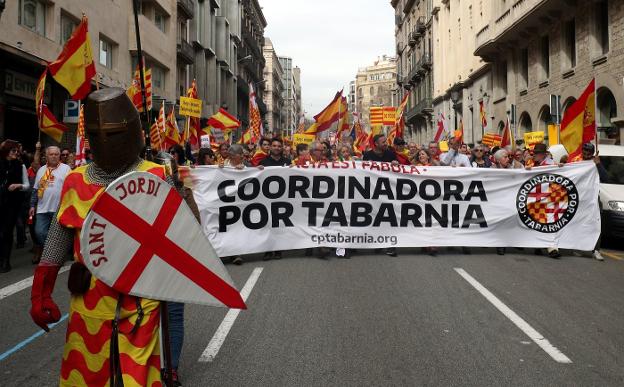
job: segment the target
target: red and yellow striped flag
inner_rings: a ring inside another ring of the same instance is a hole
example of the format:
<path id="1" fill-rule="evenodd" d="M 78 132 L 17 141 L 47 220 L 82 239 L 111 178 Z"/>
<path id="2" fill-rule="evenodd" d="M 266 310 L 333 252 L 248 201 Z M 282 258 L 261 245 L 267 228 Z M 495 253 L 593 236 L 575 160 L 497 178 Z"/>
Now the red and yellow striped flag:
<path id="1" fill-rule="evenodd" d="M 308 128 L 305 132 L 305 134 L 311 134 L 315 135 L 330 128 L 332 124 L 339 120 L 343 116 L 340 114 L 347 114 L 341 111 L 342 96 L 343 90 L 337 92 L 334 98 L 321 112 L 314 116 L 315 123 Z"/>
<path id="2" fill-rule="evenodd" d="M 67 42 L 58 58 L 48 66 L 51 74 L 56 81 L 66 89 L 74 100 L 83 99 L 88 95 L 91 90 L 91 79 L 95 76 L 96 71 L 92 56 L 91 43 L 88 32 L 88 22 L 86 17 L 83 17 L 81 23 L 77 26 L 72 35 Z"/>
<path id="3" fill-rule="evenodd" d="M 51 137 L 57 142 L 61 142 L 63 134 L 68 130 L 64 125 L 57 121 L 56 117 L 52 113 L 45 104 L 41 104 L 41 114 L 39 123 L 39 127 L 41 131 L 45 133 Z"/>
<path id="4" fill-rule="evenodd" d="M 337 140 L 340 141 L 342 140 L 342 133 L 350 131 L 349 115 L 348 110 L 347 98 L 343 96 L 341 100 L 341 109 L 340 113 L 341 117 L 338 123 L 336 135 Z"/>
<path id="5" fill-rule="evenodd" d="M 165 125 L 165 133 L 164 144 L 167 149 L 174 145 L 180 144 L 182 143 L 181 138 L 175 117 L 175 109 L 172 109 L 166 120 L 163 118 Z M 159 115 L 159 121 L 161 121 L 161 117 L 164 117 L 164 106 Z"/>
<path id="6" fill-rule="evenodd" d="M 218 112 L 213 115 L 208 119 L 207 124 L 212 127 L 221 129 L 225 132 L 230 132 L 231 130 L 239 127 L 240 123 L 237 119 L 221 107 Z"/>
<path id="7" fill-rule="evenodd" d="M 570 162 L 582 159 L 582 145 L 593 140 L 596 135 L 595 106 L 595 78 L 590 83 L 579 98 L 566 111 L 561 122 L 560 135 L 560 141 L 564 146 L 568 152 Z"/>
<path id="8" fill-rule="evenodd" d="M 379 126 L 383 125 L 383 107 L 379 106 L 374 106 L 370 107 L 370 125 L 373 126 Z"/>
<path id="9" fill-rule="evenodd" d="M 81 104 L 79 112 L 79 120 L 77 128 L 76 147 L 75 159 L 75 163 L 76 167 L 86 164 L 86 159 L 85 150 L 87 146 L 87 143 L 85 135 L 84 107 L 85 105 Z"/>
<path id="10" fill-rule="evenodd" d="M 135 106 L 139 112 L 143 112 L 143 104 L 141 91 L 140 78 L 140 73 L 138 63 L 136 68 L 132 82 L 126 93 L 132 101 Z M 144 68 L 144 81 L 146 93 L 146 101 L 148 110 L 152 110 L 152 75 L 151 68 Z"/>

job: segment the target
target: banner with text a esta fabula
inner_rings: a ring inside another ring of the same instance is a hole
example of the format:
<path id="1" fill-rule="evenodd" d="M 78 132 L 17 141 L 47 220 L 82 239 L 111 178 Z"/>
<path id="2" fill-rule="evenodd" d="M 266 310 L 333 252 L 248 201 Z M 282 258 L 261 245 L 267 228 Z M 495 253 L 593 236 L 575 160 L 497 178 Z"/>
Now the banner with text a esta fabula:
<path id="1" fill-rule="evenodd" d="M 385 163 L 348 161 L 324 163 L 302 167 L 282 167 L 234 169 L 210 167 L 198 167 L 193 170 L 194 196 L 200 210 L 203 230 L 220 256 L 323 246 L 353 248 L 448 246 L 522 247 L 553 247 L 589 250 L 594 248 L 600 233 L 600 217 L 598 203 L 598 178 L 595 165 L 590 161 L 559 166 L 517 170 L 403 166 Z"/>

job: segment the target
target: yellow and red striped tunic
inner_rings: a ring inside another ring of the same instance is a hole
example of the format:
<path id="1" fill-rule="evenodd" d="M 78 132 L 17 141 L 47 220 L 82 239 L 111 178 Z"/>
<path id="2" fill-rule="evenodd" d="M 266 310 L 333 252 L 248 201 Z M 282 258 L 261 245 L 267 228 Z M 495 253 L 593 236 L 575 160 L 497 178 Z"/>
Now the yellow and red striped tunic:
<path id="1" fill-rule="evenodd" d="M 60 386 L 108 386 L 110 378 L 110 344 L 112 329 L 119 293 L 99 280 L 92 276 L 89 290 L 83 294 L 71 296 L 70 313 L 62 362 Z M 119 323 L 119 346 L 120 362 L 124 386 L 161 386 L 159 342 L 159 301 L 124 295 Z M 74 245 L 74 258 L 81 263 L 83 259 L 80 253 L 80 232 L 86 215 L 96 200 L 105 190 L 104 186 L 90 183 L 86 176 L 86 165 L 74 170 L 67 176 L 63 187 L 58 219 L 61 225 L 75 230 Z M 150 162 L 142 162 L 136 170 L 150 172 L 164 179 L 165 175 L 164 167 Z M 132 335 L 131 333 L 138 316 L 136 304 L 139 300 L 144 312 L 144 316 L 139 328 Z"/>

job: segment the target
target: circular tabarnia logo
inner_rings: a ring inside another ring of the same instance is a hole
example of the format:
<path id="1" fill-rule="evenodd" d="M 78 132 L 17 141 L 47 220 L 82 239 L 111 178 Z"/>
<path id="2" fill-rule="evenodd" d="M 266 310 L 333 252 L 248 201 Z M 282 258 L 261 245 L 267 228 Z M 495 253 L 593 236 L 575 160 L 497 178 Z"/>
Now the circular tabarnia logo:
<path id="1" fill-rule="evenodd" d="M 559 231 L 569 223 L 577 211 L 579 200 L 577 188 L 569 178 L 559 175 L 546 173 L 535 176 L 523 183 L 517 194 L 516 207 L 522 223 L 529 228 L 544 233 L 553 233 Z"/>

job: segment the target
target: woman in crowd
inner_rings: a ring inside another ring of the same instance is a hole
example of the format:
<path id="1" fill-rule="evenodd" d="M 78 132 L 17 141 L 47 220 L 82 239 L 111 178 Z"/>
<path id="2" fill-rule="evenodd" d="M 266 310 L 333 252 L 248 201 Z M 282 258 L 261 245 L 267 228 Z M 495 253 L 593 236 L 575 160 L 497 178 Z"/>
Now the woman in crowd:
<path id="1" fill-rule="evenodd" d="M 415 157 L 412 161 L 413 164 L 417 166 L 435 166 L 439 165 L 437 161 L 433 160 L 429 153 L 426 149 L 421 149 L 416 153 Z"/>
<path id="2" fill-rule="evenodd" d="M 169 148 L 169 154 L 171 154 L 175 160 L 177 165 L 180 166 L 186 166 L 190 165 L 186 157 L 184 149 L 181 145 L 175 145 Z"/>
<path id="3" fill-rule="evenodd" d="M 197 159 L 197 165 L 215 165 L 215 155 L 213 151 L 209 148 L 200 148 Z"/>
<path id="4" fill-rule="evenodd" d="M 472 167 L 479 168 L 489 168 L 493 165 L 489 158 L 485 156 L 485 152 L 482 145 L 476 145 L 473 150 L 471 160 L 470 158 L 470 163 Z"/>
<path id="5" fill-rule="evenodd" d="M 229 156 L 229 151 L 230 145 L 227 143 L 223 143 L 219 145 L 219 147 L 217 157 L 217 161 L 220 163 L 225 161 Z"/>
<path id="6" fill-rule="evenodd" d="M 0 257 L 0 273 L 5 273 L 11 270 L 10 261 L 10 257 L 13 244 L 13 234 L 21 206 L 24 199 L 24 191 L 27 191 L 30 187 L 26 168 L 18 157 L 19 143 L 12 140 L 5 140 L 0 146 Z"/>
<path id="7" fill-rule="evenodd" d="M 352 160 L 353 156 L 352 155 L 351 148 L 347 145 L 341 145 L 338 151 L 338 156 L 341 161 L 348 161 Z"/>

